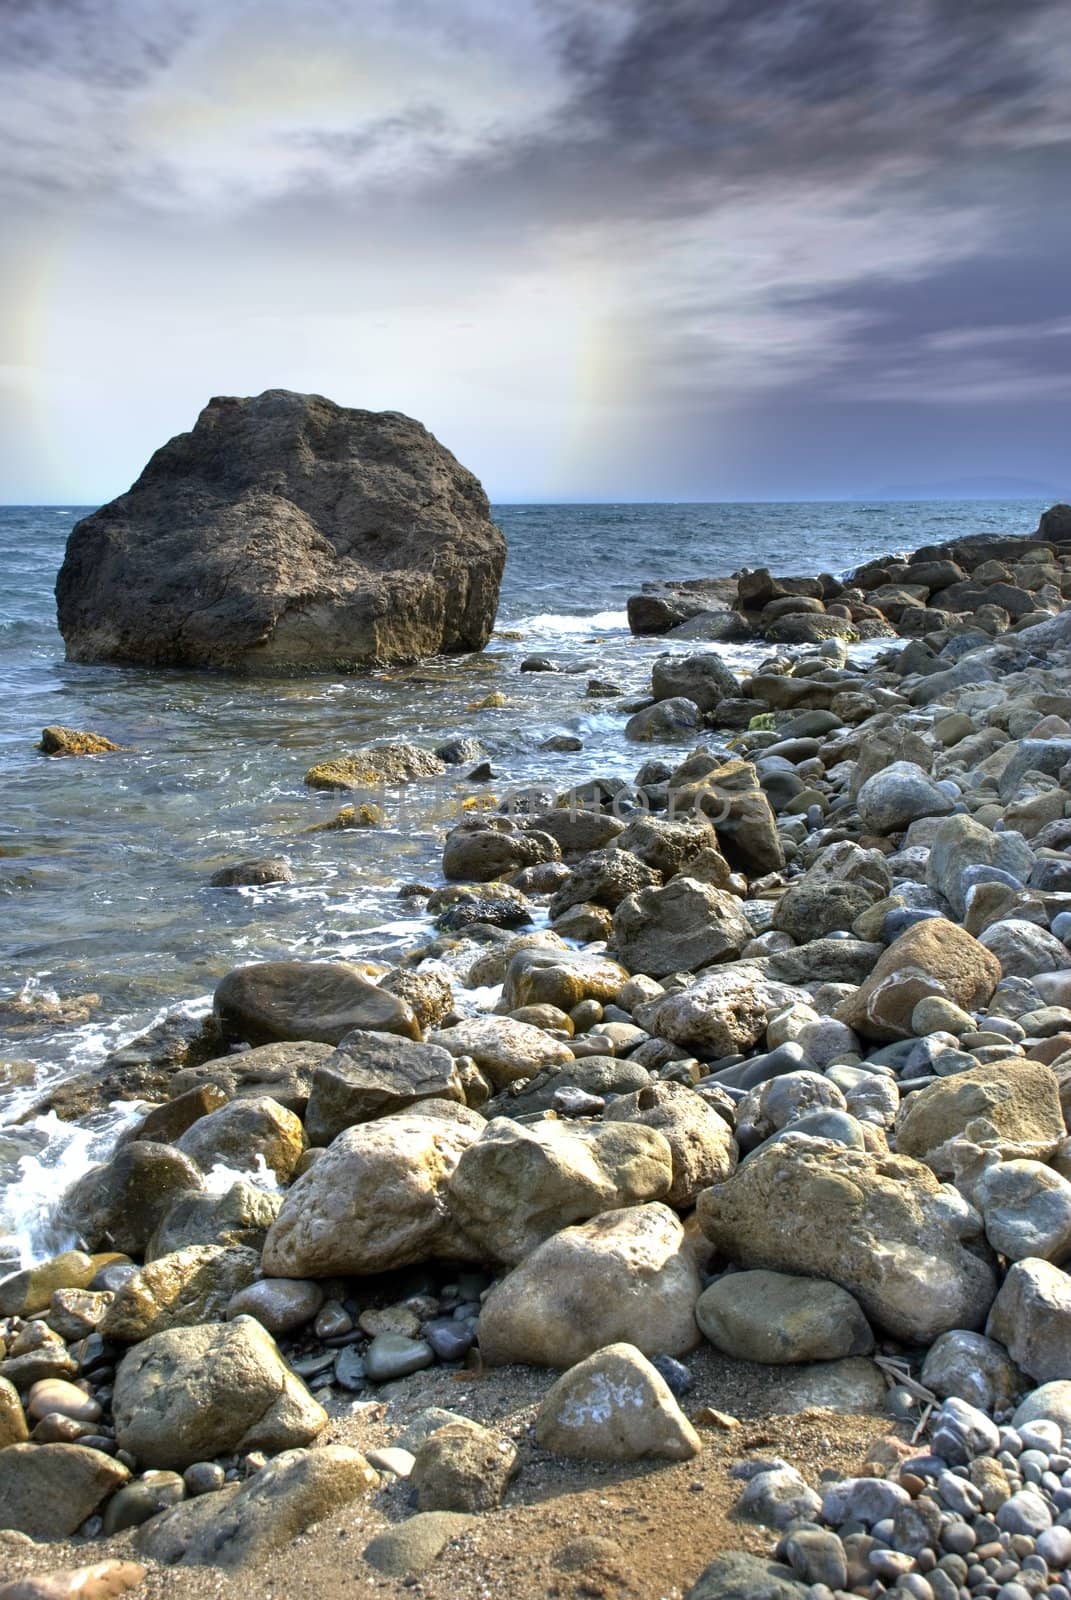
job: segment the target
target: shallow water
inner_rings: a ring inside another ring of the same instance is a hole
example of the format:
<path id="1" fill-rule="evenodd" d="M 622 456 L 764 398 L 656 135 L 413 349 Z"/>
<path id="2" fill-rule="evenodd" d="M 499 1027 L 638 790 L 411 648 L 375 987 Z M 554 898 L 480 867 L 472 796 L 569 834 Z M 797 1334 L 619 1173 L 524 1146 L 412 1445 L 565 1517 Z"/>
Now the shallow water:
<path id="1" fill-rule="evenodd" d="M 458 734 L 482 739 L 497 773 L 490 792 L 536 783 L 562 788 L 597 773 L 631 774 L 651 750 L 626 744 L 615 702 L 584 697 L 591 674 L 642 693 L 663 643 L 629 636 L 624 601 L 648 579 L 724 575 L 746 564 L 788 571 L 842 570 L 876 554 L 978 532 L 1025 532 L 1036 526 L 1040 501 L 924 504 L 521 506 L 495 508 L 510 548 L 496 635 L 485 652 L 350 677 L 283 680 L 67 665 L 55 626 L 52 587 L 68 531 L 85 508 L 0 508 L 0 783 L 0 904 L 0 995 L 95 995 L 87 1020 L 66 1028 L 20 1024 L 0 1034 L 0 1059 L 22 1061 L 24 1084 L 5 1092 L 0 1073 L 0 1125 L 20 1116 L 35 1083 L 85 1068 L 179 1002 L 196 1014 L 223 972 L 244 961 L 277 957 L 395 956 L 428 928 L 395 893 L 400 882 L 436 876 L 443 833 L 473 790 L 460 767 L 441 780 L 386 794 L 384 828 L 310 833 L 351 797 L 310 791 L 301 779 L 313 761 L 377 740 L 406 737 L 429 747 Z M 295 883 L 258 890 L 211 890 L 207 880 L 220 865 L 254 855 L 286 855 Z M 48 722 L 102 732 L 129 750 L 102 758 L 56 761 L 33 749 Z M 50 1128 L 41 1129 L 39 1166 L 23 1172 L 29 1212 L 34 1186 L 49 1187 L 47 1162 L 54 1156 L 65 1174 L 90 1149 Z M 537 746 L 555 732 L 580 735 L 586 748 L 578 754 L 549 755 Z M 521 659 L 545 653 L 570 671 L 521 675 Z M 756 659 L 756 646 L 724 646 L 731 665 Z M 508 696 L 500 710 L 472 709 L 493 690 Z"/>

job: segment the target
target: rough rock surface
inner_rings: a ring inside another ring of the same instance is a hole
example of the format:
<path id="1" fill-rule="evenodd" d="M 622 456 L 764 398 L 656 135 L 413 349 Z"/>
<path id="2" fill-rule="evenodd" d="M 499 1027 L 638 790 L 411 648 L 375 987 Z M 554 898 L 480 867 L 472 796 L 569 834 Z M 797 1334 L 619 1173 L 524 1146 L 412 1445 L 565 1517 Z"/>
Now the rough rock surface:
<path id="1" fill-rule="evenodd" d="M 0 1529 L 12 1529 L 35 1539 L 55 1540 L 71 1535 L 109 1494 L 126 1482 L 130 1476 L 126 1468 L 106 1454 L 78 1444 L 56 1443 L 47 1444 L 16 1443 L 0 1451 Z"/>
<path id="2" fill-rule="evenodd" d="M 827 1278 L 852 1294 L 872 1321 L 896 1337 L 924 1344 L 950 1328 L 980 1329 L 996 1292 L 996 1280 L 982 1236 L 981 1219 L 953 1188 L 940 1185 L 929 1168 L 906 1157 L 878 1157 L 790 1134 L 754 1154 L 727 1182 L 701 1193 L 696 1208 L 703 1233 L 731 1260 L 743 1266 Z"/>
<path id="3" fill-rule="evenodd" d="M 284 1041 L 311 1041 L 338 1045 L 348 1032 L 359 1029 L 393 1033 L 416 1039 L 421 1031 L 411 1007 L 403 1000 L 378 988 L 346 962 L 270 961 L 235 968 L 221 980 L 214 994 L 214 1013 L 225 1036 L 257 1046 Z"/>
<path id="4" fill-rule="evenodd" d="M 117 1368 L 113 1405 L 116 1433 L 121 1448 L 132 1451 L 142 1466 L 183 1470 L 193 1463 L 220 1455 L 256 1449 L 283 1450 L 307 1444 L 326 1426 L 327 1415 L 283 1361 L 272 1339 L 256 1321 L 245 1316 L 230 1323 L 177 1329 L 157 1334 L 131 1349 Z"/>
<path id="5" fill-rule="evenodd" d="M 651 887 L 624 898 L 614 913 L 613 941 L 618 957 L 632 971 L 659 978 L 676 971 L 692 970 L 737 957 L 753 934 L 735 895 L 684 876 L 676 878 L 663 888 Z"/>
<path id="6" fill-rule="evenodd" d="M 781 1364 L 831 1360 L 870 1353 L 874 1345 L 872 1332 L 855 1298 L 835 1283 L 762 1270 L 726 1274 L 703 1292 L 696 1307 L 697 1322 L 707 1339 L 725 1353 L 739 1360 Z"/>
<path id="7" fill-rule="evenodd" d="M 528 1127 L 503 1117 L 489 1123 L 485 1133 L 464 1151 L 448 1185 L 447 1202 L 460 1227 L 497 1260 L 514 1263 L 523 1259 L 562 1227 L 629 1205 L 660 1199 L 668 1193 L 672 1178 L 672 1154 L 666 1138 L 652 1129 L 620 1122 L 580 1125 L 551 1120 Z"/>
<path id="8" fill-rule="evenodd" d="M 883 1041 L 911 1037 L 911 1014 L 919 1000 L 936 993 L 968 1011 L 980 1008 L 989 1000 L 1002 974 L 996 957 L 960 926 L 940 917 L 915 923 L 889 946 L 857 993 L 836 1009 L 835 1017 L 867 1038 Z"/>
<path id="9" fill-rule="evenodd" d="M 420 424 L 398 413 L 349 410 L 318 396 L 271 390 L 253 398 L 216 397 L 203 409 L 192 432 L 178 435 L 156 452 L 131 490 L 75 525 L 56 585 L 59 622 L 70 660 L 274 671 L 344 670 L 365 662 L 410 660 L 428 654 L 482 649 L 493 626 L 506 547 L 480 484 Z"/>
<path id="10" fill-rule="evenodd" d="M 380 1479 L 359 1450 L 330 1444 L 314 1450 L 294 1449 L 282 1453 L 244 1482 L 185 1502 L 147 1523 L 135 1538 L 141 1553 L 170 1567 L 176 1564 L 205 1565 L 230 1570 L 258 1562 L 292 1542 L 309 1527 L 354 1500 L 373 1491 Z"/>
<path id="11" fill-rule="evenodd" d="M 954 1142 L 965 1136 L 975 1143 L 993 1147 L 1006 1159 L 1023 1158 L 1045 1161 L 1052 1155 L 1064 1133 L 1057 1078 L 1050 1067 L 1018 1056 L 979 1065 L 935 1082 L 911 1097 L 897 1129 L 897 1148 L 903 1153 L 924 1161 L 942 1176 L 951 1177 L 956 1171 Z"/>
<path id="12" fill-rule="evenodd" d="M 477 1137 L 473 1129 L 461 1123 L 404 1113 L 345 1130 L 291 1189 L 265 1243 L 262 1268 L 268 1276 L 319 1277 L 340 1274 L 368 1275 L 428 1259 L 436 1255 L 472 1257 L 474 1247 L 462 1237 L 446 1208 L 445 1187 L 464 1149 Z"/>
<path id="13" fill-rule="evenodd" d="M 669 1208 L 658 1202 L 605 1214 L 552 1236 L 489 1293 L 479 1317 L 480 1352 L 488 1363 L 526 1362 L 551 1367 L 569 1368 L 606 1345 L 625 1341 L 647 1354 L 683 1355 L 700 1342 L 693 1311 L 699 1292 L 698 1272 L 681 1223 Z"/>
<path id="14" fill-rule="evenodd" d="M 693 1458 L 701 1450 L 700 1438 L 681 1411 L 662 1375 L 637 1348 L 620 1342 L 604 1348 L 570 1369 L 551 1387 L 540 1406 L 535 1423 L 535 1439 L 545 1449 L 569 1457 L 607 1461 L 629 1461 L 650 1457 L 681 1461 Z"/>
<path id="15" fill-rule="evenodd" d="M 455 1102 L 464 1102 L 462 1081 L 455 1063 L 445 1050 L 386 1033 L 357 1030 L 347 1036 L 338 1050 L 315 1070 L 306 1115 L 306 1130 L 312 1145 L 325 1146 L 348 1127 L 389 1114 L 424 1099 L 437 1098 Z"/>

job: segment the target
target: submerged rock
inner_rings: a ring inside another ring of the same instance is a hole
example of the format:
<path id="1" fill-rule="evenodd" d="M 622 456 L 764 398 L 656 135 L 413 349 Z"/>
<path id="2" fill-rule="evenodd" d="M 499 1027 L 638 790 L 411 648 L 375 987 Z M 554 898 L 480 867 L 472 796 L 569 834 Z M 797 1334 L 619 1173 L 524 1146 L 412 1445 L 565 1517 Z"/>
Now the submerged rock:
<path id="1" fill-rule="evenodd" d="M 372 661 L 394 661 L 483 648 L 493 626 L 506 547 L 479 482 L 418 423 L 398 413 L 345 409 L 322 397 L 272 389 L 254 398 L 211 399 L 191 432 L 178 435 L 157 451 L 131 490 L 74 526 L 56 587 L 59 622 L 70 660 L 275 671 L 343 670 Z"/>

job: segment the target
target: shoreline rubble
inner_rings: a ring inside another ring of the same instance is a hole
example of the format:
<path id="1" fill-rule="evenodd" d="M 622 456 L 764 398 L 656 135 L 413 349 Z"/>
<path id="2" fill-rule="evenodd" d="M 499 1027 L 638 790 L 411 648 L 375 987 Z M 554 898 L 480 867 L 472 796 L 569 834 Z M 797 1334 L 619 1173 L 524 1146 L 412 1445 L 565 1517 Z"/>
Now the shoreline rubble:
<path id="1" fill-rule="evenodd" d="M 702 644 L 742 628 L 777 652 L 741 680 L 708 648 L 660 659 L 627 730 L 653 752 L 629 782 L 598 775 L 562 794 L 511 796 L 462 818 L 444 838 L 443 882 L 425 897 L 430 937 L 392 971 L 348 963 L 252 963 L 222 981 L 211 1026 L 190 1046 L 170 1040 L 137 1081 L 159 1104 L 63 1202 L 81 1248 L 0 1281 L 0 1529 L 90 1542 L 129 1529 L 130 1549 L 151 1561 L 204 1562 L 218 1514 L 223 1567 L 264 1560 L 318 1518 L 413 1482 L 416 1514 L 491 1518 L 520 1496 L 539 1449 L 603 1463 L 703 1456 L 704 1427 L 689 1412 L 689 1365 L 698 1349 L 794 1371 L 851 1366 L 886 1410 L 887 1458 L 815 1484 L 777 1454 L 742 1462 L 740 1515 L 769 1530 L 768 1556 L 713 1548 L 688 1600 L 1071 1596 L 1071 1110 L 1071 508 L 1053 507 L 1033 537 L 962 541 L 868 564 L 846 579 L 774 579 L 768 572 L 654 589 L 628 611 L 634 630 Z M 463 1416 L 365 1456 L 317 1442 L 337 1407 L 440 1368 L 471 1374 L 519 1363 L 546 1370 L 540 1416 L 518 1440 Z M 440 958 L 470 949 L 469 987 L 502 986 L 495 1009 L 472 1018 L 458 1010 Z M 32 1456 L 39 1486 L 26 1513 L 2 1481 Z M 206 1181 L 218 1162 L 250 1169 L 224 1194 Z M 657 756 L 687 726 L 701 743 L 683 760 Z M 852 662 L 847 643 L 889 640 L 874 661 Z M 220 1390 L 199 1400 L 203 1367 Z"/>

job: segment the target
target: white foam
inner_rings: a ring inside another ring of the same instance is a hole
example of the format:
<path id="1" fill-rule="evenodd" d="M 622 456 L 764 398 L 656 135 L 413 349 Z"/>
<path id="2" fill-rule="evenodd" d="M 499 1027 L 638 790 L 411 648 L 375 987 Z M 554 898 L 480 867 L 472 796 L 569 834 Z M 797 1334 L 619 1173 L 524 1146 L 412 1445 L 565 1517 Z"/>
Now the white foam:
<path id="1" fill-rule="evenodd" d="M 0 1193 L 0 1232 L 12 1235 L 18 1243 L 21 1267 L 29 1266 L 78 1244 L 75 1233 L 57 1219 L 62 1196 L 85 1172 L 109 1159 L 122 1132 L 141 1117 L 145 1108 L 142 1102 L 114 1102 L 108 1113 L 97 1116 L 90 1125 L 63 1122 L 53 1111 L 31 1120 L 25 1126 L 42 1135 L 47 1142 L 37 1155 L 22 1157 L 19 1162 L 19 1179 Z"/>
<path id="2" fill-rule="evenodd" d="M 625 611 L 602 611 L 588 616 L 579 616 L 566 614 L 544 613 L 518 620 L 512 626 L 525 632 L 548 634 L 581 634 L 624 630 L 628 628 L 628 617 Z"/>
<path id="3" fill-rule="evenodd" d="M 240 1170 L 221 1162 L 216 1162 L 205 1176 L 204 1187 L 206 1192 L 218 1195 L 227 1193 L 240 1181 L 244 1181 L 266 1192 L 276 1192 L 280 1186 L 276 1173 L 268 1166 L 262 1153 L 257 1152 L 251 1169 Z"/>

